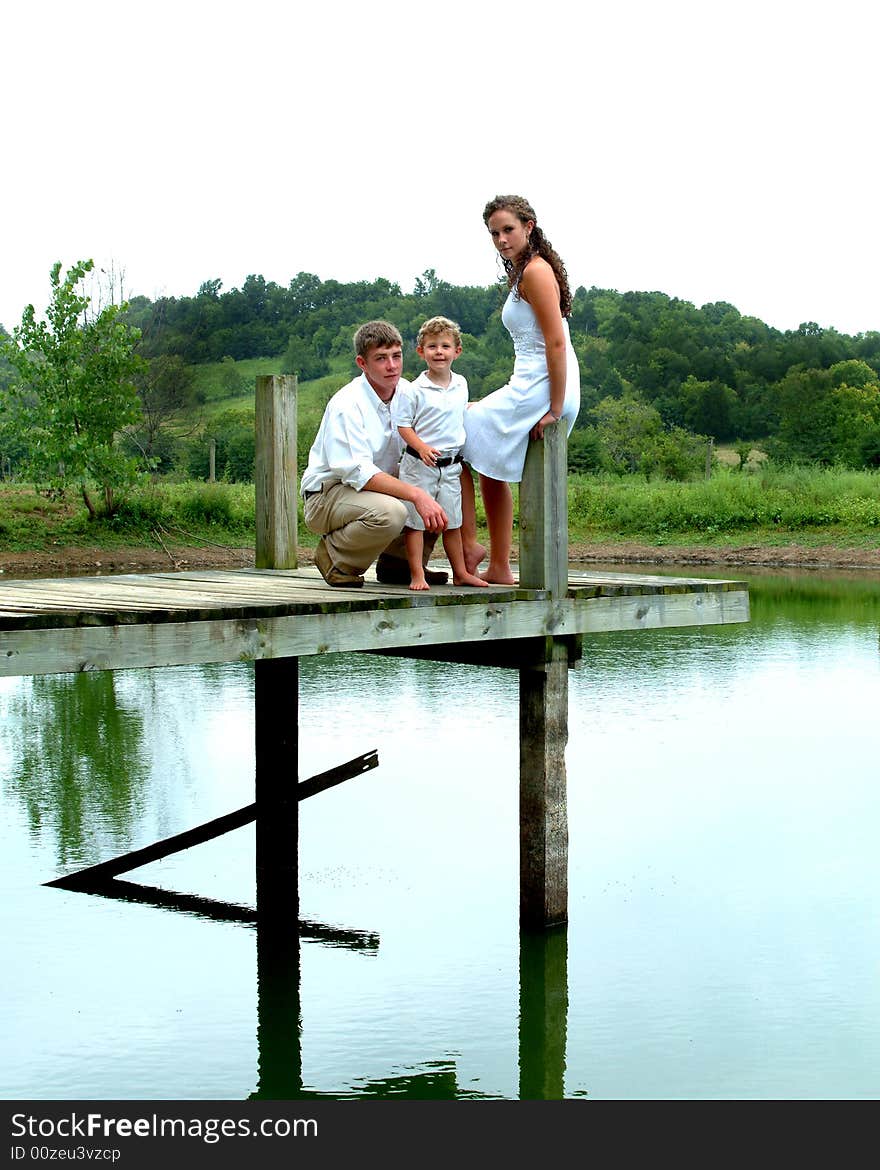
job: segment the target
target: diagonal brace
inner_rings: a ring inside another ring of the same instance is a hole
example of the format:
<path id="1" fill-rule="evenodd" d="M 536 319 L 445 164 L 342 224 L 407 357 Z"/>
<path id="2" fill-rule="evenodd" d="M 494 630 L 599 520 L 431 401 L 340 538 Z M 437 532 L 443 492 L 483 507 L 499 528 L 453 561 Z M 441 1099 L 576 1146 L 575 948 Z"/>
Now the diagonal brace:
<path id="1" fill-rule="evenodd" d="M 108 861 L 97 864 L 43 884 L 52 887 L 75 889 L 98 885 L 123 873 L 213 839 L 255 821 L 257 816 L 257 803 L 252 803 L 234 812 L 214 819 L 202 825 Z M 297 785 L 297 798 L 301 801 L 372 769 L 378 766 L 378 751 L 374 749 L 341 765 L 303 781 Z"/>

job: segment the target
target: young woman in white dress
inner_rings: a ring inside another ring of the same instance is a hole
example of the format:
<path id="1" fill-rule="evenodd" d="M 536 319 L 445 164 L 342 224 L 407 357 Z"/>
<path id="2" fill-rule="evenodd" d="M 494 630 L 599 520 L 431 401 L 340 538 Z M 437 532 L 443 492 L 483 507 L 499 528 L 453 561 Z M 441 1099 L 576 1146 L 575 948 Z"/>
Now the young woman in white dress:
<path id="1" fill-rule="evenodd" d="M 565 267 L 537 224 L 536 214 L 526 200 L 518 196 L 498 196 L 485 207 L 482 215 L 505 270 L 510 291 L 501 316 L 514 341 L 515 361 L 513 374 L 507 385 L 471 405 L 465 416 L 466 435 L 463 457 L 478 474 L 490 535 L 489 564 L 481 576 L 491 583 L 514 584 L 510 563 L 513 520 L 513 503 L 510 483 L 520 482 L 529 439 L 540 440 L 546 427 L 563 423 L 570 433 L 580 406 L 579 372 L 566 321 L 571 309 L 571 294 Z M 477 541 L 472 505 L 474 484 L 468 475 L 462 481 L 465 516 L 462 531 L 467 569 L 474 573 L 487 552 Z"/>

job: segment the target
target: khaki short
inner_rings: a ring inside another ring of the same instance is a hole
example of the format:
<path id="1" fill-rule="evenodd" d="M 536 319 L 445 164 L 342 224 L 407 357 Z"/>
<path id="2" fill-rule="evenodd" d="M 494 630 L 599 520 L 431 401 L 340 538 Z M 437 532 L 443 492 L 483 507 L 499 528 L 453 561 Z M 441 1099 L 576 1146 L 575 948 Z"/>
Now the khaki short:
<path id="1" fill-rule="evenodd" d="M 462 524 L 461 489 L 460 483 L 462 466 L 461 461 L 441 468 L 429 467 L 419 458 L 404 452 L 399 471 L 400 480 L 425 490 L 443 509 L 447 513 L 449 530 L 460 528 Z M 425 525 L 413 504 L 406 502 L 407 515 L 406 526 L 413 530 L 424 531 Z"/>

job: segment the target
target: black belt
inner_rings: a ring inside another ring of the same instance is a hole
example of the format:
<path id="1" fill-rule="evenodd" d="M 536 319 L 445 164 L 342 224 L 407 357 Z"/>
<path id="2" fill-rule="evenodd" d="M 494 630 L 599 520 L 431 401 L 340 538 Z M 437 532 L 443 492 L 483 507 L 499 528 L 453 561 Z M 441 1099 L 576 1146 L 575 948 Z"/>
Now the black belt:
<path id="1" fill-rule="evenodd" d="M 305 500 L 306 499 L 312 496 L 322 493 L 323 487 L 315 490 L 304 490 L 302 494 Z"/>
<path id="2" fill-rule="evenodd" d="M 453 456 L 445 456 L 437 458 L 433 466 L 440 468 L 463 462 L 461 454 Z M 419 452 L 407 445 L 405 449 L 407 454 L 421 460 L 421 456 Z"/>

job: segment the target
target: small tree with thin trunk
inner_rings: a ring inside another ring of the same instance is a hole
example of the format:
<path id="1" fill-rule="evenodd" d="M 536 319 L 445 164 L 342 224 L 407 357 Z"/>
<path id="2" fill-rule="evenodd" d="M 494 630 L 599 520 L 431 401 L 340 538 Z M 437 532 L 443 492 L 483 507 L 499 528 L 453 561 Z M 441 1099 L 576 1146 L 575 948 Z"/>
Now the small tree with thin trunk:
<path id="1" fill-rule="evenodd" d="M 51 271 L 52 298 L 43 320 L 38 320 L 33 305 L 27 306 L 11 340 L 2 343 L 3 353 L 16 372 L 12 392 L 28 409 L 17 412 L 27 428 L 30 472 L 36 483 L 61 489 L 75 482 L 92 519 L 98 510 L 91 495 L 96 485 L 103 498 L 103 512 L 111 515 L 137 476 L 137 462 L 119 445 L 122 430 L 140 421 L 141 411 L 134 380 L 142 362 L 133 351 L 140 333 L 118 318 L 125 305 L 108 305 L 94 315 L 89 314 L 90 297 L 78 289 L 93 266 L 91 259 L 74 264 L 62 279 L 60 262 Z"/>

